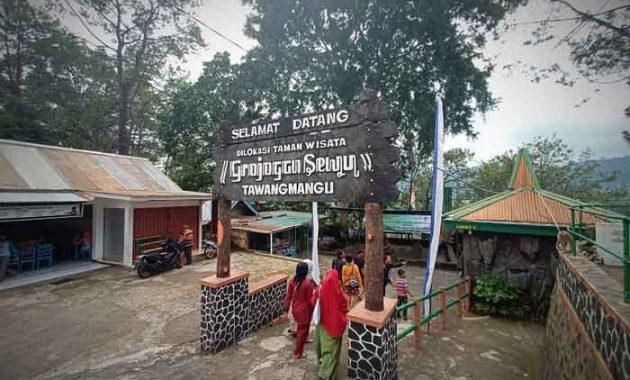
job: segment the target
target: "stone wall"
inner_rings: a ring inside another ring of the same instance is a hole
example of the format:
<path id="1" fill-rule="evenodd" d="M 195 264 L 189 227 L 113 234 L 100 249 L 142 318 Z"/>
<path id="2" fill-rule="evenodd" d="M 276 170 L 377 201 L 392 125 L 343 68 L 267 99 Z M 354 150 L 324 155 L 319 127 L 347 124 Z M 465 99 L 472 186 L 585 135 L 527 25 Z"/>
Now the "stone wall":
<path id="1" fill-rule="evenodd" d="M 200 341 L 202 350 L 216 353 L 242 339 L 246 334 L 248 326 L 248 276 L 239 273 L 233 280 L 224 284 L 202 283 L 201 292 L 201 336 Z"/>
<path id="2" fill-rule="evenodd" d="M 201 333 L 200 342 L 202 351 L 216 353 L 237 342 L 256 330 L 268 324 L 283 314 L 283 301 L 287 291 L 287 275 L 283 274 L 273 275 L 256 283 L 249 284 L 249 276 L 246 272 L 233 271 L 229 278 L 221 279 L 212 276 L 201 280 Z"/>
<path id="3" fill-rule="evenodd" d="M 628 322 L 630 318 L 630 305 L 623 303 L 621 291 L 621 284 L 613 279 L 596 264 L 583 257 L 573 257 L 561 254 L 557 271 L 557 281 L 552 296 L 551 305 L 547 320 L 547 360 L 545 364 L 545 380 L 565 378 L 576 379 L 630 379 L 630 330 Z"/>
<path id="4" fill-rule="evenodd" d="M 472 234 L 464 234 L 462 241 L 463 245 L 462 252 L 464 274 L 473 278 L 493 272 L 504 273 L 509 281 L 519 286 L 520 289 L 527 291 L 538 289 L 543 285 L 549 286 L 553 285 L 554 277 L 553 269 L 554 263 L 552 259 L 555 249 L 555 238 L 551 237 L 508 234 L 496 234 L 481 232 L 476 232 Z"/>
<path id="5" fill-rule="evenodd" d="M 546 330 L 546 347 L 548 351 L 545 357 L 544 380 L 568 379 L 581 380 L 604 380 L 613 379 L 599 353 L 593 344 L 576 314 L 572 308 L 563 290 L 556 286 L 552 294 Z"/>
<path id="6" fill-rule="evenodd" d="M 287 275 L 279 275 L 271 276 L 257 283 L 251 285 L 249 293 L 249 333 L 253 332 L 269 324 L 275 319 L 279 317 L 284 313 L 283 306 L 283 301 L 287 292 Z"/>

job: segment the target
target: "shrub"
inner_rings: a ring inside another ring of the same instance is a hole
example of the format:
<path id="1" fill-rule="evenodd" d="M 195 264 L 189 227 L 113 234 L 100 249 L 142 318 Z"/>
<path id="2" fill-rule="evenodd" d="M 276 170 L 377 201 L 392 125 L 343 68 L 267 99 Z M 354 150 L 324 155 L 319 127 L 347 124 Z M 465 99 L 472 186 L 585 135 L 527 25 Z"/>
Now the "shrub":
<path id="1" fill-rule="evenodd" d="M 493 314 L 511 317 L 522 317 L 524 313 L 524 309 L 519 302 L 519 291 L 518 287 L 508 282 L 502 273 L 491 273 L 480 277 L 475 280 L 473 291 L 475 311 L 484 314 Z"/>
<path id="2" fill-rule="evenodd" d="M 535 290 L 530 298 L 529 303 L 529 312 L 533 321 L 540 323 L 544 323 L 547 317 L 548 312 L 550 305 L 551 287 L 543 285 L 541 287 Z"/>

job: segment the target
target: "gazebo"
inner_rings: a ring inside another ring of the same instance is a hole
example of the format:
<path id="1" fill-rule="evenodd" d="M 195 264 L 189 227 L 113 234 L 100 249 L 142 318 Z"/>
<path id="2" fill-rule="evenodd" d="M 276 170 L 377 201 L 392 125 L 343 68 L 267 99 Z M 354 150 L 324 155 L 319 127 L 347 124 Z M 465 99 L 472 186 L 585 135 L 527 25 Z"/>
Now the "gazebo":
<path id="1" fill-rule="evenodd" d="M 508 279 L 519 284 L 524 289 L 530 289 L 545 283 L 551 283 L 553 279 L 550 269 L 557 234 L 571 225 L 572 212 L 571 207 L 581 206 L 580 223 L 586 228 L 594 228 L 595 224 L 609 221 L 591 213 L 596 210 L 602 214 L 608 211 L 588 206 L 582 202 L 545 190 L 541 187 L 527 150 L 520 149 L 515 159 L 507 190 L 445 214 L 443 221 L 449 230 L 454 231 L 456 249 L 462 258 L 463 270 L 466 275 L 476 276 L 490 272 L 505 272 Z"/>

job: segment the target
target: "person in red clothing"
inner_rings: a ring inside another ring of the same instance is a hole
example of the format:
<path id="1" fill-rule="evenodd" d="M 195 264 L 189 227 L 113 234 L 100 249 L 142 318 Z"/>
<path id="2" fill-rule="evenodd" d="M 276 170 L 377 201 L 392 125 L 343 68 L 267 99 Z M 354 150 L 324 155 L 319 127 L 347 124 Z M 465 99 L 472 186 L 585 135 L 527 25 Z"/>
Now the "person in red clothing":
<path id="1" fill-rule="evenodd" d="M 304 262 L 300 262 L 297 266 L 295 275 L 289 283 L 288 291 L 284 301 L 284 307 L 285 313 L 292 309 L 292 314 L 297 326 L 296 331 L 296 345 L 293 355 L 295 359 L 304 358 L 304 346 L 308 338 L 309 331 L 314 305 L 313 298 L 314 282 L 307 277 L 309 273 L 308 264 Z"/>
<path id="2" fill-rule="evenodd" d="M 342 341 L 342 337 L 346 328 L 347 322 L 348 303 L 347 298 L 342 290 L 339 275 L 336 270 L 329 270 L 326 277 L 319 289 L 314 292 L 313 297 L 314 303 L 319 297 L 319 309 L 320 311 L 318 324 L 316 329 L 317 343 L 317 353 L 319 364 L 318 378 L 328 380 L 334 378 L 335 372 L 339 364 Z"/>

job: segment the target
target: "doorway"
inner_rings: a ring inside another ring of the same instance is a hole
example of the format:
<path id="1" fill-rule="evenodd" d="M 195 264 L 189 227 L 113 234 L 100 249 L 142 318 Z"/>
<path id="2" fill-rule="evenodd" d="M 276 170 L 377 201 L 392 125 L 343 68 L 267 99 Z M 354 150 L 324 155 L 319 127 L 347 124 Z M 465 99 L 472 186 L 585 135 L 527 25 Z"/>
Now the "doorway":
<path id="1" fill-rule="evenodd" d="M 103 252 L 103 260 L 124 264 L 124 250 L 125 212 L 124 208 L 104 208 L 104 229 Z"/>

